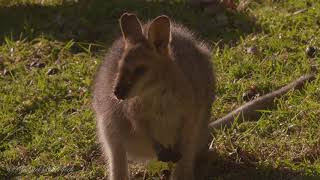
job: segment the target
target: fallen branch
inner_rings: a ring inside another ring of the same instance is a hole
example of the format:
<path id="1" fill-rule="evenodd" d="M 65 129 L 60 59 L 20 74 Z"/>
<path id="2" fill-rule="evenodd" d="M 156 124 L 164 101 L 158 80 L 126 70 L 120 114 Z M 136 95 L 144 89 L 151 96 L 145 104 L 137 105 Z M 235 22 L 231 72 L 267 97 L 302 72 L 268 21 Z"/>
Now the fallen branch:
<path id="1" fill-rule="evenodd" d="M 209 128 L 213 129 L 230 127 L 236 119 L 243 121 L 243 120 L 247 120 L 254 121 L 259 119 L 261 115 L 262 114 L 258 111 L 261 110 L 265 110 L 273 108 L 275 105 L 275 99 L 280 97 L 285 94 L 291 90 L 301 89 L 305 83 L 311 81 L 315 79 L 315 74 L 309 74 L 302 76 L 296 80 L 289 84 L 277 90 L 257 98 L 241 106 L 235 110 L 231 112 L 225 116 L 209 124 Z"/>

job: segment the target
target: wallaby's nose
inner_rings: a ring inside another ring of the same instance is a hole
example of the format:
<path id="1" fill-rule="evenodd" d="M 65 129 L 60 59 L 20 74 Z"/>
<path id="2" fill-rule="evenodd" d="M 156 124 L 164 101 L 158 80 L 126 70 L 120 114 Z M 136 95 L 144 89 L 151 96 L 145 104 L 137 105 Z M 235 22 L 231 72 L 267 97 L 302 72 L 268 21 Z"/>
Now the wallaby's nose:
<path id="1" fill-rule="evenodd" d="M 115 88 L 115 89 L 114 93 L 117 98 L 121 100 L 127 99 L 126 98 L 128 92 L 128 88 L 125 86 L 117 85 Z"/>

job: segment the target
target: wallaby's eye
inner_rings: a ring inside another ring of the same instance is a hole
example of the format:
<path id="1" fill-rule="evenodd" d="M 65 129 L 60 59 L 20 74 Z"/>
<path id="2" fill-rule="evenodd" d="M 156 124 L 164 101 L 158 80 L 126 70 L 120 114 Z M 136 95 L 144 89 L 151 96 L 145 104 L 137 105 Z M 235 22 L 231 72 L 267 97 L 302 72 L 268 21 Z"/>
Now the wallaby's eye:
<path id="1" fill-rule="evenodd" d="M 144 74 L 146 72 L 147 68 L 143 66 L 138 66 L 134 71 L 134 75 L 136 76 L 140 76 Z"/>

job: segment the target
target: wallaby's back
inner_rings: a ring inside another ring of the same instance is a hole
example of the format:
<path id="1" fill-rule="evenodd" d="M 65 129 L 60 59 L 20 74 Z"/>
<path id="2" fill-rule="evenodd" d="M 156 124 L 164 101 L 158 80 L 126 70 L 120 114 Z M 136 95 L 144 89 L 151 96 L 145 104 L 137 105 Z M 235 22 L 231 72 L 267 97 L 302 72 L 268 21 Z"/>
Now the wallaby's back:
<path id="1" fill-rule="evenodd" d="M 206 104 L 210 106 L 214 98 L 215 88 L 215 77 L 213 71 L 212 63 L 210 62 L 211 58 L 210 48 L 204 43 L 196 39 L 192 32 L 182 26 L 178 24 L 173 23 L 171 28 L 172 32 L 171 50 L 173 58 L 179 66 L 191 83 L 194 90 L 196 102 L 200 103 L 196 105 Z"/>

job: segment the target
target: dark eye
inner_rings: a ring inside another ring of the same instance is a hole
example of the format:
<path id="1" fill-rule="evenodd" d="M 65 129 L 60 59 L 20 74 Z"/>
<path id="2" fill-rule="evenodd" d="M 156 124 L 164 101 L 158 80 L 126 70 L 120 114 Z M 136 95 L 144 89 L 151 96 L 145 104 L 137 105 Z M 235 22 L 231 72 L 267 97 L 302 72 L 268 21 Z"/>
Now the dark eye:
<path id="1" fill-rule="evenodd" d="M 141 66 L 137 67 L 134 71 L 134 75 L 136 76 L 140 76 L 144 74 L 146 72 L 147 68 L 143 66 Z"/>

